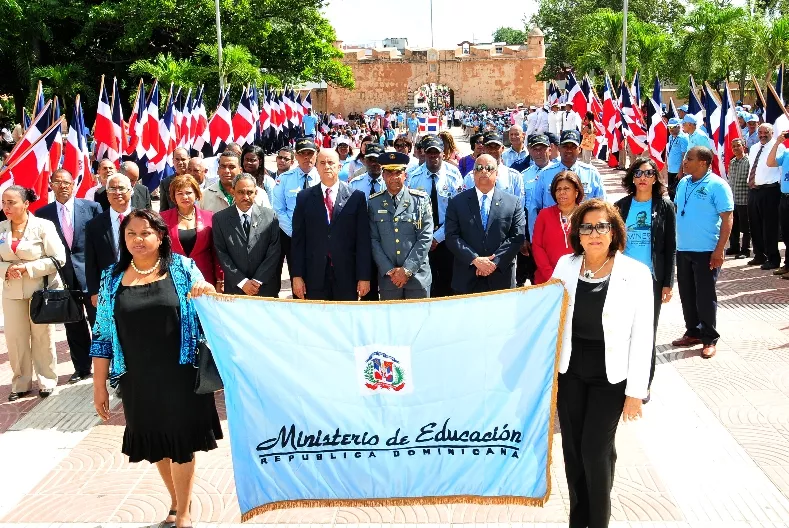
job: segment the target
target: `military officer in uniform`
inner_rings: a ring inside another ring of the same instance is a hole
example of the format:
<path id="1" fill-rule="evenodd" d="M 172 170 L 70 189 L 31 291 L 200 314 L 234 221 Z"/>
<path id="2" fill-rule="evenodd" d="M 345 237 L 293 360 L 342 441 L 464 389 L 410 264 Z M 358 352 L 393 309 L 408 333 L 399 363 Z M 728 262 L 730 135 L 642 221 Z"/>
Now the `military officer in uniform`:
<path id="1" fill-rule="evenodd" d="M 425 154 L 425 162 L 407 176 L 406 187 L 423 191 L 430 196 L 433 224 L 433 239 L 429 256 L 432 278 L 430 297 L 438 297 L 449 296 L 453 294 L 451 286 L 453 262 L 454 258 L 446 246 L 443 224 L 449 200 L 463 191 L 463 179 L 457 167 L 443 160 L 443 141 L 436 135 L 427 135 L 422 139 L 421 146 Z"/>
<path id="2" fill-rule="evenodd" d="M 388 152 L 380 154 L 378 161 L 382 168 L 386 189 L 373 195 L 368 198 L 368 210 L 372 243 L 372 253 L 377 269 L 381 300 L 418 299 L 429 297 L 432 275 L 428 256 L 433 238 L 433 223 L 431 206 L 427 192 L 405 187 L 406 169 L 410 157 L 405 153 Z"/>

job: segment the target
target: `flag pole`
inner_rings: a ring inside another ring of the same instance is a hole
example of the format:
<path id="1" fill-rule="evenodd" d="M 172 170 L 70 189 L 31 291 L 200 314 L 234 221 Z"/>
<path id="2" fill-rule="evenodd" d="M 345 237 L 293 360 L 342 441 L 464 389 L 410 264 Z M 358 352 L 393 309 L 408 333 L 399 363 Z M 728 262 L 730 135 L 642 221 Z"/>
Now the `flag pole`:
<path id="1" fill-rule="evenodd" d="M 623 24 L 622 47 L 622 53 L 621 76 L 622 79 L 626 79 L 626 59 L 627 37 L 628 15 L 628 0 L 624 0 L 623 5 Z"/>
<path id="2" fill-rule="evenodd" d="M 220 4 L 219 0 L 215 0 L 216 27 L 217 33 L 217 55 L 218 63 L 219 83 L 220 91 L 224 89 L 224 81 L 222 69 L 222 44 L 221 25 L 220 8 Z"/>

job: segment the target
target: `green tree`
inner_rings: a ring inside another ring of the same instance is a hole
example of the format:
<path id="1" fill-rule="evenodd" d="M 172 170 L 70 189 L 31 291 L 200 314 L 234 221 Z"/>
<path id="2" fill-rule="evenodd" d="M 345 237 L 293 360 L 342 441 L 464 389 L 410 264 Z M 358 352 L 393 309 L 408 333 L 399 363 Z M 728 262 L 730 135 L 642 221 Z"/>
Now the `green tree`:
<path id="1" fill-rule="evenodd" d="M 520 45 L 527 42 L 528 32 L 523 30 L 516 29 L 508 27 L 499 27 L 492 35 L 493 42 L 504 42 L 509 45 Z"/>
<path id="2" fill-rule="evenodd" d="M 65 110 L 71 103 L 75 94 L 80 94 L 91 98 L 95 96 L 95 91 L 86 83 L 87 75 L 85 70 L 81 65 L 72 63 L 36 67 L 33 71 L 33 78 L 43 80 L 43 90 L 46 97 L 51 97 L 58 96 L 60 102 L 61 108 Z"/>

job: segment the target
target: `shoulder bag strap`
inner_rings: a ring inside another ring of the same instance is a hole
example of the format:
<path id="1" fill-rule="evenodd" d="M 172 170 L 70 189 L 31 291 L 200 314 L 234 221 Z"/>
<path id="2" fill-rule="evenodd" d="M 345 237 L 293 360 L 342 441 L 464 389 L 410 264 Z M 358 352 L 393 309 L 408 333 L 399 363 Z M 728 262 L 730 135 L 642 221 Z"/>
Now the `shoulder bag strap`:
<path id="1" fill-rule="evenodd" d="M 61 266 L 55 258 L 51 256 L 47 257 L 52 261 L 56 268 L 58 276 L 59 276 L 65 290 L 70 290 L 70 287 L 66 281 L 63 275 Z M 48 287 L 48 279 L 45 275 L 44 280 L 45 289 Z"/>

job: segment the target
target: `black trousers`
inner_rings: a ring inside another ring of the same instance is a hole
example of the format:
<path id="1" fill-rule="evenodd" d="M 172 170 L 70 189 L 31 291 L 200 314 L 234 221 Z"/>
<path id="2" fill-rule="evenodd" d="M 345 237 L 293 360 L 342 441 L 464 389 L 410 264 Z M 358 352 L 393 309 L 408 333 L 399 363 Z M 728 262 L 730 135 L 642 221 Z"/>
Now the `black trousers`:
<path id="1" fill-rule="evenodd" d="M 367 295 L 361 297 L 361 300 L 366 301 L 376 301 L 380 300 L 379 293 L 379 284 L 378 271 L 377 267 L 371 256 L 371 271 L 370 290 Z"/>
<path id="2" fill-rule="evenodd" d="M 755 259 L 773 263 L 780 263 L 780 255 L 778 249 L 778 212 L 781 196 L 780 189 L 776 183 L 771 186 L 758 186 L 749 190 L 748 201 L 748 214 Z"/>
<path id="3" fill-rule="evenodd" d="M 678 172 L 667 172 L 667 179 L 668 193 L 671 200 L 673 202 L 675 197 L 676 187 L 678 183 Z"/>
<path id="4" fill-rule="evenodd" d="M 529 280 L 532 285 L 534 282 L 534 277 L 536 269 L 536 264 L 532 255 L 526 256 L 519 252 L 516 259 L 516 285 L 519 287 L 524 285 L 526 280 Z"/>
<path id="5" fill-rule="evenodd" d="M 281 252 L 280 256 L 275 280 L 281 281 L 282 273 L 284 265 L 284 261 L 287 256 L 288 259 L 288 264 L 290 264 L 291 248 L 292 243 L 290 236 L 286 235 L 284 231 L 280 231 L 280 238 Z M 292 276 L 289 269 L 289 274 L 292 280 Z"/>
<path id="6" fill-rule="evenodd" d="M 729 241 L 730 248 L 738 252 L 747 254 L 750 251 L 751 239 L 749 224 L 748 209 L 748 205 L 735 205 L 733 213 L 733 225 Z M 742 239 L 739 238 L 742 233 Z"/>
<path id="7" fill-rule="evenodd" d="M 557 406 L 562 435 L 562 445 L 570 499 L 569 528 L 604 528 L 608 526 L 611 515 L 611 491 L 613 484 L 616 459 L 615 436 L 624 405 L 626 380 L 616 384 L 608 383 L 605 367 L 605 346 L 603 341 L 589 341 L 573 338 L 570 364 L 566 373 L 558 375 L 558 389 Z"/>
<path id="8" fill-rule="evenodd" d="M 453 294 L 451 286 L 452 278 L 452 270 L 454 258 L 452 254 L 448 249 L 445 242 L 440 242 L 434 250 L 429 252 L 429 263 L 431 268 L 432 278 L 432 282 L 430 294 L 430 298 L 450 296 Z"/>
<path id="9" fill-rule="evenodd" d="M 354 301 L 358 300 L 358 294 L 355 283 L 350 287 L 338 287 L 335 276 L 334 268 L 327 259 L 325 271 L 323 287 L 320 289 L 313 288 L 307 285 L 307 290 L 306 299 L 311 300 L 342 301 Z"/>
<path id="10" fill-rule="evenodd" d="M 717 298 L 716 284 L 721 268 L 709 269 L 710 256 L 712 252 L 696 252 L 678 251 L 676 256 L 677 266 L 677 278 L 678 286 L 686 328 L 686 335 L 701 339 L 704 344 L 715 344 L 720 336 L 716 329 Z"/>
<path id="11" fill-rule="evenodd" d="M 779 207 L 779 215 L 782 239 L 787 249 L 785 253 L 785 265 L 789 267 L 789 193 L 785 193 L 781 195 Z"/>
<path id="12" fill-rule="evenodd" d="M 96 309 L 93 305 L 90 299 L 90 295 L 79 292 L 72 292 L 72 296 L 77 303 L 84 307 L 87 317 L 81 321 L 73 323 L 68 323 L 64 325 L 71 358 L 75 373 L 83 374 L 87 374 L 91 372 L 92 361 L 89 355 L 91 343 L 91 329 L 95 323 L 96 315 Z"/>
<path id="13" fill-rule="evenodd" d="M 654 310 L 653 327 L 653 344 L 652 357 L 649 380 L 649 384 L 650 388 L 654 376 L 656 360 L 656 333 L 659 321 L 659 317 L 662 306 L 662 284 L 653 279 Z"/>

